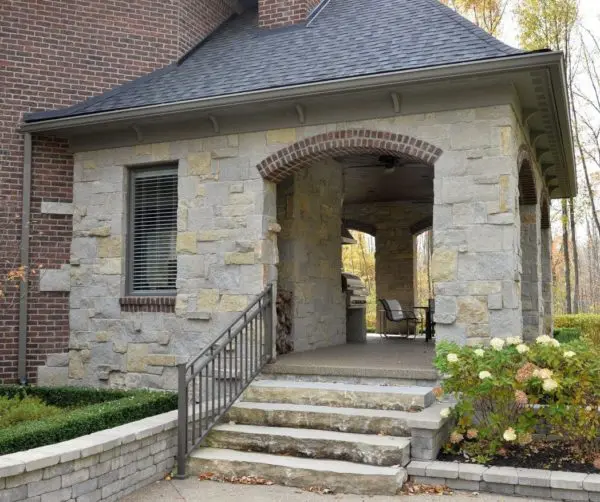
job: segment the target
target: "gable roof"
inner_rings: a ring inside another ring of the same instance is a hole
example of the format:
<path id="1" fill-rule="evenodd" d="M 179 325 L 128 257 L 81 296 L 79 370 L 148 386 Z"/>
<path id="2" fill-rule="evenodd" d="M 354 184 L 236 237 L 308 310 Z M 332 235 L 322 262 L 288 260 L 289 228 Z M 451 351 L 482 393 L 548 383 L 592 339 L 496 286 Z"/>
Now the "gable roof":
<path id="1" fill-rule="evenodd" d="M 504 44 L 436 0 L 329 0 L 317 15 L 306 24 L 273 30 L 258 29 L 256 10 L 245 12 L 229 20 L 180 61 L 69 108 L 28 114 L 24 121 L 29 122 L 184 101 L 345 78 L 513 56 L 524 52 Z"/>

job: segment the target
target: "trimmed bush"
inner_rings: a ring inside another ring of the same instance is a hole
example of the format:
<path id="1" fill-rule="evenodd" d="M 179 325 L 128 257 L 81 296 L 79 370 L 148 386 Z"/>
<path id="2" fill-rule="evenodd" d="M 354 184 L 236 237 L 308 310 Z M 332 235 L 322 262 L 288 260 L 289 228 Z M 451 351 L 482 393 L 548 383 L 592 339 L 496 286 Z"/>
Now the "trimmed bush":
<path id="1" fill-rule="evenodd" d="M 570 315 L 559 315 L 554 317 L 554 324 L 555 328 L 576 328 L 580 330 L 583 337 L 585 337 L 597 346 L 600 346 L 600 314 L 574 314 Z"/>
<path id="2" fill-rule="evenodd" d="M 567 343 L 581 338 L 581 330 L 578 328 L 560 328 L 554 330 L 554 338 L 558 340 L 561 343 Z"/>
<path id="3" fill-rule="evenodd" d="M 76 396 L 87 402 L 87 406 L 64 413 L 38 420 L 26 422 L 0 430 L 0 454 L 6 454 L 38 447 L 64 441 L 176 409 L 177 405 L 177 395 L 173 393 L 145 391 L 134 391 L 130 392 L 71 388 L 63 388 L 50 398 L 53 389 L 46 389 L 40 392 L 45 392 L 50 401 L 55 402 L 62 395 L 71 406 L 82 403 L 76 401 Z M 15 386 L 0 386 L 0 393 L 17 395 Z M 100 394 L 114 399 L 88 404 L 90 400 L 95 400 Z M 28 392 L 45 388 L 32 387 L 24 389 Z"/>
<path id="4" fill-rule="evenodd" d="M 11 385 L 0 385 L 0 396 L 4 396 L 11 398 L 18 397 L 22 399 L 26 396 L 31 396 L 40 398 L 45 404 L 63 408 L 80 407 L 120 399 L 132 395 L 132 391 L 119 390 L 115 389 L 99 389 L 80 387 L 44 387 Z"/>

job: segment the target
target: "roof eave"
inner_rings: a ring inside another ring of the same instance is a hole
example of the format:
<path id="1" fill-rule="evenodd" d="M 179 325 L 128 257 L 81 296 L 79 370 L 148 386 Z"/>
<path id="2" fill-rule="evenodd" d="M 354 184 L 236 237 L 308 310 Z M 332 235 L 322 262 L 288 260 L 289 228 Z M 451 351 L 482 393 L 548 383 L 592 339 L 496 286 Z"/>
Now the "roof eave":
<path id="1" fill-rule="evenodd" d="M 467 77 L 538 68 L 549 69 L 552 83 L 554 103 L 562 141 L 562 153 L 569 172 L 569 187 L 561 191 L 560 196 L 574 196 L 577 191 L 575 173 L 574 151 L 572 142 L 562 52 L 536 52 L 485 60 L 353 77 L 217 96 L 163 104 L 59 118 L 53 118 L 24 123 L 21 128 L 22 132 L 38 133 L 85 127 L 156 118 L 192 112 L 208 112 L 226 107 L 294 99 L 309 95 L 329 94 L 351 91 L 357 91 L 395 85 L 431 82 L 452 78 Z"/>

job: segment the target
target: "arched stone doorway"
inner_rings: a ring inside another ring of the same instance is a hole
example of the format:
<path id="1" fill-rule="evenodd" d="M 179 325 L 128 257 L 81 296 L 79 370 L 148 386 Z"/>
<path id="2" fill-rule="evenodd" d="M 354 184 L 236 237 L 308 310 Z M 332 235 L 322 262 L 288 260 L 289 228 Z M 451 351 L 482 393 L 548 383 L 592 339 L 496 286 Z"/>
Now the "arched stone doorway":
<path id="1" fill-rule="evenodd" d="M 433 209 L 433 165 L 443 152 L 437 147 L 414 137 L 376 130 L 354 129 L 321 134 L 300 140 L 272 154 L 257 166 L 262 177 L 277 184 L 277 221 L 282 228 L 278 236 L 278 287 L 292 294 L 292 335 L 295 352 L 345 343 L 345 298 L 341 290 L 341 229 L 343 221 L 351 221 L 354 228 L 368 229 L 376 235 L 378 263 L 377 270 L 378 294 L 380 290 L 379 277 L 388 284 L 396 280 L 395 287 L 380 288 L 406 306 L 413 306 L 413 249 L 411 228 L 414 223 L 431 217 Z M 379 270 L 389 270 L 385 275 Z M 390 278 L 391 272 L 398 276 Z"/>
<path id="2" fill-rule="evenodd" d="M 519 156 L 519 202 L 520 224 L 521 286 L 521 298 L 523 322 L 523 338 L 529 341 L 533 340 L 542 333 L 542 317 L 543 307 L 542 284 L 541 253 L 542 240 L 541 235 L 541 221 L 542 217 L 538 200 L 538 192 L 533 164 L 527 149 L 522 147 Z"/>

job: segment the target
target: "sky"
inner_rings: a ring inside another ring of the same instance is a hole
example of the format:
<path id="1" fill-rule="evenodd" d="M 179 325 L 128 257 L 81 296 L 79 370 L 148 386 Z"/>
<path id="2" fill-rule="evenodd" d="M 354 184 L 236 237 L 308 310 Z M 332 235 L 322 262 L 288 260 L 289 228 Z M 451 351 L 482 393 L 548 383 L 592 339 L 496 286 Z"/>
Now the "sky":
<path id="1" fill-rule="evenodd" d="M 580 16 L 585 27 L 597 33 L 600 32 L 600 0 L 580 0 Z M 503 31 L 499 38 L 510 45 L 518 48 L 518 30 L 516 21 L 512 12 L 513 9 L 510 9 L 503 24 Z M 520 0 L 513 0 L 513 2 L 517 2 Z"/>

